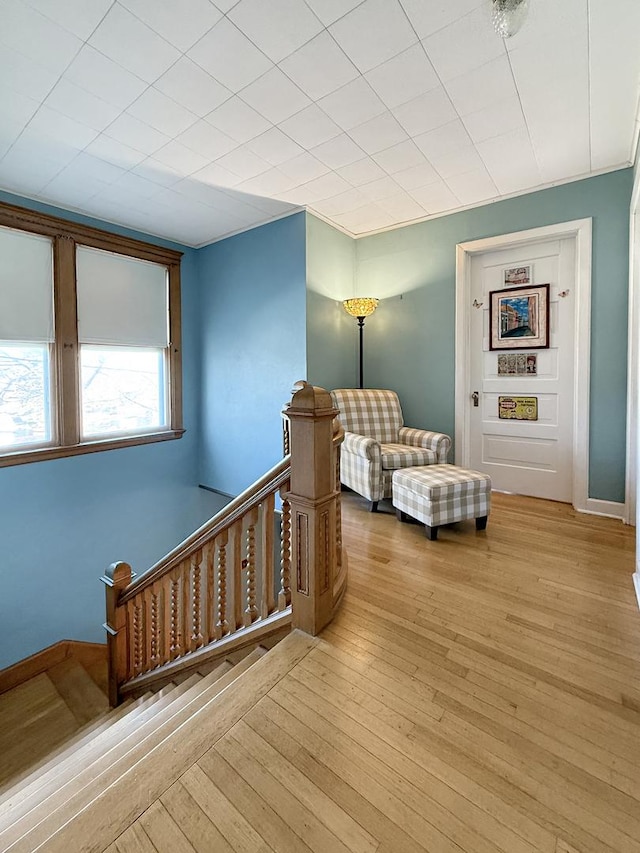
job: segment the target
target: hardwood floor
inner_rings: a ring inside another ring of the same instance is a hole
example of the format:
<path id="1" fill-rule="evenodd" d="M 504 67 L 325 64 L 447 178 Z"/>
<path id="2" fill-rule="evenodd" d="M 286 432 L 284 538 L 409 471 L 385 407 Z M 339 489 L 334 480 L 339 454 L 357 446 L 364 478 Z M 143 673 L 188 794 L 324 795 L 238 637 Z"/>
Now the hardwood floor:
<path id="1" fill-rule="evenodd" d="M 349 553 L 350 580 L 342 611 L 315 646 L 108 848 L 109 853 L 269 853 L 461 853 L 637 853 L 640 849 L 640 618 L 632 582 L 635 531 L 613 520 L 580 515 L 565 505 L 496 494 L 487 532 L 476 533 L 473 521 L 440 531 L 438 542 L 428 542 L 421 526 L 401 524 L 388 511 L 372 515 L 359 497 L 343 495 L 344 540 Z"/>

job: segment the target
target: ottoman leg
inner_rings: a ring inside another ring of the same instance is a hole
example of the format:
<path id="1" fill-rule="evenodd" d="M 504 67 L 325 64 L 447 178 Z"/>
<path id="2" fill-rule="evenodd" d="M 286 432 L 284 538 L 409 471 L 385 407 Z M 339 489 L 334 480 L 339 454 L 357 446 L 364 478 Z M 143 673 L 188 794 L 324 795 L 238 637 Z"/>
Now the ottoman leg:
<path id="1" fill-rule="evenodd" d="M 378 501 L 372 501 L 370 504 L 370 512 L 375 513 L 378 511 Z"/>
<path id="2" fill-rule="evenodd" d="M 482 516 L 484 517 L 479 517 L 475 519 L 476 525 L 476 530 L 481 531 L 486 529 L 488 520 L 488 516 Z"/>
<path id="3" fill-rule="evenodd" d="M 403 522 L 407 522 L 409 521 L 409 517 L 406 512 L 405 512 L 400 509 L 396 508 L 396 517 L 399 521 Z"/>
<path id="4" fill-rule="evenodd" d="M 427 536 L 430 541 L 436 541 L 438 533 L 438 526 L 431 527 L 425 524 L 425 531 Z"/>

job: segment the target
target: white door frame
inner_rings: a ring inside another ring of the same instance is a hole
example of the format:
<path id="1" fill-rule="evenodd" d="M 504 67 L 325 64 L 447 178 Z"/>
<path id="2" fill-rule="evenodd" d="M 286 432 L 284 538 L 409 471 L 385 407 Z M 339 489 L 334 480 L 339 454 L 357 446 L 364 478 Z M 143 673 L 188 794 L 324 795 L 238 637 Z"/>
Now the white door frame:
<path id="1" fill-rule="evenodd" d="M 627 523 L 638 526 L 637 537 L 640 537 L 640 506 L 637 502 L 636 493 L 640 463 L 638 456 L 638 403 L 640 391 L 640 371 L 638 347 L 638 339 L 640 323 L 640 170 L 636 170 L 630 209 L 629 272 L 628 347 L 627 418 L 627 453 L 626 486 Z M 636 561 L 640 566 L 640 539 L 638 539 Z M 638 595 L 640 603 L 640 580 L 638 580 Z"/>
<path id="2" fill-rule="evenodd" d="M 633 577 L 637 600 L 640 608 L 640 504 L 637 500 L 637 484 L 640 479 L 640 459 L 638 453 L 639 436 L 640 366 L 639 342 L 640 328 L 640 170 L 636 169 L 630 209 L 629 296 L 628 388 L 627 449 L 627 481 L 626 494 L 628 523 L 636 525 L 636 547 L 635 570 Z"/>
<path id="3" fill-rule="evenodd" d="M 617 517 L 625 517 L 625 504 L 593 499 L 588 496 L 589 455 L 589 410 L 592 242 L 592 219 L 586 218 L 458 244 L 456 248 L 455 424 L 455 457 L 457 465 L 469 465 L 470 451 L 470 368 L 471 257 L 486 252 L 521 247 L 546 240 L 569 238 L 575 239 L 575 279 L 574 283 L 575 325 L 573 433 L 573 473 L 572 502 L 575 510 Z"/>

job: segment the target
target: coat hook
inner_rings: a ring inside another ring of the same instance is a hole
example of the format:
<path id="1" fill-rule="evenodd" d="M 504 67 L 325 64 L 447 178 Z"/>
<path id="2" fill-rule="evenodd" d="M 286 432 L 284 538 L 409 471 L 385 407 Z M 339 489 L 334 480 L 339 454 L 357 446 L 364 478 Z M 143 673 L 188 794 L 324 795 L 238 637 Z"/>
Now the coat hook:
<path id="1" fill-rule="evenodd" d="M 477 298 L 476 300 L 475 298 L 473 302 L 473 307 L 478 308 L 482 307 L 483 303 L 484 302 L 478 302 Z"/>
<path id="2" fill-rule="evenodd" d="M 568 289 L 561 291 L 558 295 L 563 298 L 567 297 L 571 291 Z"/>

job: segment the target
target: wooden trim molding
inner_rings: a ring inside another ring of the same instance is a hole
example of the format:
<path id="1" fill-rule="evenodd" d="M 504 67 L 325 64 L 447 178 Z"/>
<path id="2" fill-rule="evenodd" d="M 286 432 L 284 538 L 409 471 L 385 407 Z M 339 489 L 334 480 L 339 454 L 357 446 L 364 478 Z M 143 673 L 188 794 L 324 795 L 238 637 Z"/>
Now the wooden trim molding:
<path id="1" fill-rule="evenodd" d="M 0 695 L 24 683 L 34 677 L 44 672 L 66 659 L 73 658 L 83 665 L 91 665 L 98 661 L 106 661 L 107 649 L 106 644 L 69 640 L 62 640 L 0 671 Z"/>
<path id="2" fill-rule="evenodd" d="M 51 446 L 24 451 L 0 455 L 0 468 L 35 462 L 105 451 L 171 440 L 180 439 L 186 430 L 180 429 L 178 430 L 167 430 L 137 435 L 132 435 L 117 439 L 109 439 L 80 443 L 73 446 Z"/>
<path id="3" fill-rule="evenodd" d="M 27 445 L 0 453 L 0 468 L 9 466 L 179 438 L 184 434 L 182 407 L 182 386 L 180 252 L 104 231 L 12 205 L 0 203 L 0 226 L 42 235 L 51 239 L 53 252 L 53 279 L 55 314 L 55 342 L 51 346 L 51 441 L 44 446 L 34 447 Z M 121 436 L 109 436 L 96 440 L 83 441 L 81 426 L 80 381 L 76 278 L 76 248 L 83 245 L 155 263 L 166 268 L 168 277 L 169 305 L 169 343 L 165 350 L 169 400 L 168 425 L 139 434 L 131 432 Z"/>
<path id="4" fill-rule="evenodd" d="M 0 225 L 52 237 L 63 235 L 80 244 L 84 244 L 110 251 L 168 265 L 179 263 L 183 253 L 99 229 L 92 226 L 84 225 L 43 213 L 0 202 Z"/>

